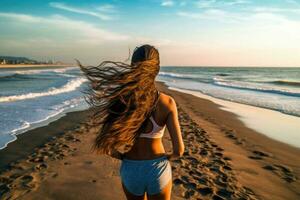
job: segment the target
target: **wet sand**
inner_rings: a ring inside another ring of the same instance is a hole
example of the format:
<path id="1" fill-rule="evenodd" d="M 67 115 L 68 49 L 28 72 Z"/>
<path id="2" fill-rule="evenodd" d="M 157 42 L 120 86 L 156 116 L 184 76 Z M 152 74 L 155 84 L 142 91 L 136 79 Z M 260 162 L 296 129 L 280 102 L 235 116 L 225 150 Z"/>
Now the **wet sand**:
<path id="1" fill-rule="evenodd" d="M 298 157 L 300 150 L 290 146 L 273 140 L 246 127 L 234 114 L 220 109 L 218 105 L 210 101 L 186 94 L 167 89 L 162 83 L 157 83 L 159 90 L 175 97 L 179 110 L 179 117 L 186 149 L 183 157 L 172 161 L 173 177 L 173 188 L 172 199 L 300 199 L 300 185 L 299 181 L 300 161 Z M 3 168 L 0 177 L 0 199 L 66 199 L 125 199 L 122 189 L 119 176 L 119 161 L 106 156 L 101 156 L 91 152 L 91 145 L 97 130 L 88 129 L 88 117 L 89 111 L 73 112 L 46 126 L 35 129 L 19 136 L 17 141 L 9 144 L 5 152 L 0 151 L 0 164 Z M 167 132 L 163 140 L 168 152 L 171 146 L 169 134 Z M 19 160 L 7 166 L 8 162 L 17 159 Z M 2 155 L 6 155 L 6 159 L 2 159 Z M 22 155 L 15 157 L 15 153 Z M 28 149 L 24 149 L 25 145 Z"/>

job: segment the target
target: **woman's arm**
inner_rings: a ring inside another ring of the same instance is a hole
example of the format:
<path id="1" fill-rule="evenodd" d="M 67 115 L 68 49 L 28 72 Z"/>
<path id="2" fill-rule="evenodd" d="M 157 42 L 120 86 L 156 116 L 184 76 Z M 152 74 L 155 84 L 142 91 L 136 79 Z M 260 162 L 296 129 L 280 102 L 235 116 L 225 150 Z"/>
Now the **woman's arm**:
<path id="1" fill-rule="evenodd" d="M 167 156 L 169 160 L 170 159 L 182 156 L 184 152 L 184 145 L 180 128 L 178 117 L 178 113 L 176 103 L 174 99 L 170 97 L 170 99 L 168 105 L 170 112 L 168 113 L 167 120 L 166 124 L 172 141 L 173 150 L 172 154 L 168 154 Z"/>

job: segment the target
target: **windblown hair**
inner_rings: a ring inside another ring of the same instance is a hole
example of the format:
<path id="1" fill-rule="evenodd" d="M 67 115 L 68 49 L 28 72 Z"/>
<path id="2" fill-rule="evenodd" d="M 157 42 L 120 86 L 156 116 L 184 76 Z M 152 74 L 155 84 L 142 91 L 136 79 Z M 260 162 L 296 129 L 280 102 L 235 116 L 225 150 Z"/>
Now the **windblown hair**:
<path id="1" fill-rule="evenodd" d="M 110 154 L 112 150 L 117 150 L 125 146 L 129 146 L 133 145 L 138 136 L 144 129 L 148 119 L 152 113 L 158 100 L 158 92 L 155 86 L 155 78 L 159 71 L 160 67 L 159 54 L 157 49 L 149 45 L 145 45 L 136 48 L 132 56 L 131 65 L 120 62 L 105 61 L 96 67 L 84 67 L 79 63 L 80 68 L 89 81 L 89 86 L 85 93 L 86 100 L 94 111 L 91 117 L 92 126 L 100 128 L 92 148 L 103 154 Z"/>

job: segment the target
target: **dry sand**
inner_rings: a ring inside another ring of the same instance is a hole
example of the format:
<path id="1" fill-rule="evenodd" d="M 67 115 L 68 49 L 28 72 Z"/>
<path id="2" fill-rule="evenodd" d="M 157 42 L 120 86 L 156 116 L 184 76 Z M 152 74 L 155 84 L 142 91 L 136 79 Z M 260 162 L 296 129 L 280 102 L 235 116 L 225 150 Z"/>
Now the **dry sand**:
<path id="1" fill-rule="evenodd" d="M 158 83 L 159 90 L 173 96 L 178 104 L 180 121 L 186 149 L 183 157 L 172 161 L 173 175 L 173 188 L 172 199 L 283 199 L 300 199 L 299 173 L 300 169 L 299 150 L 282 143 L 274 141 L 246 127 L 238 120 L 234 114 L 219 109 L 217 105 L 207 100 L 167 89 L 163 84 Z M 7 155 L 6 159 L 0 159 L 0 166 L 7 168 L 0 173 L 0 199 L 91 199 L 112 200 L 125 199 L 122 189 L 119 176 L 119 168 L 120 162 L 106 156 L 100 156 L 91 152 L 90 148 L 94 138 L 96 130 L 89 129 L 87 119 L 89 111 L 71 113 L 47 126 L 35 129 L 36 133 L 33 137 L 29 135 L 34 132 L 21 134 L 17 141 L 8 145 L 7 150 L 11 154 L 0 151 L 0 156 Z M 18 157 L 18 161 L 6 166 L 7 163 L 14 159 L 14 148 L 18 153 L 25 144 L 31 146 L 26 152 Z M 163 141 L 168 151 L 171 147 L 170 138 L 167 133 Z M 36 141 L 35 146 L 21 141 Z M 49 135 L 42 140 L 40 136 L 46 133 Z M 56 135 L 55 139 L 47 140 L 53 136 Z"/>

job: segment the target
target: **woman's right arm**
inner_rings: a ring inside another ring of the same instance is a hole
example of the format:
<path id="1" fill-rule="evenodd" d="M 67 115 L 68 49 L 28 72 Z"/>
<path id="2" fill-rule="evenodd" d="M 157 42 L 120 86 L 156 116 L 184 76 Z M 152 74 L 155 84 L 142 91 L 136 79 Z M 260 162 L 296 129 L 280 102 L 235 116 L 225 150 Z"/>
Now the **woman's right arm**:
<path id="1" fill-rule="evenodd" d="M 172 154 L 167 155 L 168 158 L 170 159 L 182 156 L 184 152 L 184 145 L 182 136 L 179 123 L 178 117 L 178 113 L 176 103 L 175 101 L 171 96 L 170 99 L 168 103 L 169 110 L 170 110 L 167 117 L 167 121 L 166 123 L 172 142 L 173 150 Z"/>

